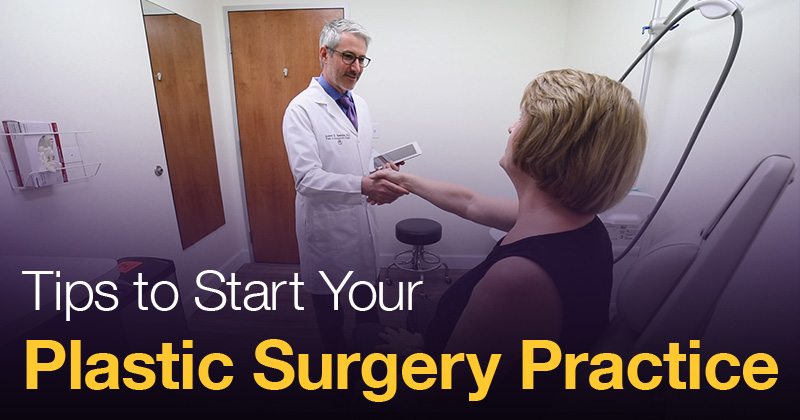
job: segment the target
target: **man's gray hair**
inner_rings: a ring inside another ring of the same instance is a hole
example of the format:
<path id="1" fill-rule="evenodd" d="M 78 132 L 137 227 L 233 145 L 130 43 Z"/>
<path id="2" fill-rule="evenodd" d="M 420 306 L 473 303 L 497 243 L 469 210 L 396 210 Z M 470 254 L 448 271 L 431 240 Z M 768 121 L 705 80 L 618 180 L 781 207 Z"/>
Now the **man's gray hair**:
<path id="1" fill-rule="evenodd" d="M 364 27 L 358 23 L 347 19 L 337 19 L 327 23 L 320 33 L 320 37 L 319 46 L 333 49 L 337 47 L 341 41 L 341 36 L 339 35 L 343 32 L 348 32 L 361 37 L 365 41 L 367 48 L 371 41 L 371 37 Z"/>

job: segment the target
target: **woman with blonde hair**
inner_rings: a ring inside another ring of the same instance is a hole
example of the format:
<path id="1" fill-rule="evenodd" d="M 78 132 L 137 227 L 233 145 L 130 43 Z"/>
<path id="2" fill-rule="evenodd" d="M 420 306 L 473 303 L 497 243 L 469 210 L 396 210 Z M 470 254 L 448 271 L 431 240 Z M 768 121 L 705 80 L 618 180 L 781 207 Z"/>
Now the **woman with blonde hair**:
<path id="1" fill-rule="evenodd" d="M 646 128 L 640 107 L 625 86 L 604 76 L 566 69 L 546 72 L 536 77 L 526 88 L 520 106 L 521 118 L 510 127 L 506 150 L 499 162 L 516 190 L 517 200 L 491 198 L 461 186 L 390 170 L 380 170 L 371 176 L 389 180 L 443 209 L 480 224 L 507 231 L 484 261 L 456 281 L 440 298 L 432 321 L 422 332 L 386 329 L 378 335 L 387 343 L 377 346 L 376 350 L 402 354 L 421 352 L 432 354 L 451 353 L 503 354 L 500 369 L 507 372 L 520 362 L 522 339 L 554 340 L 564 353 L 586 352 L 607 325 L 612 279 L 613 254 L 608 234 L 597 214 L 615 205 L 630 191 L 637 177 L 645 151 Z M 521 388 L 519 373 L 511 373 L 513 387 Z"/>

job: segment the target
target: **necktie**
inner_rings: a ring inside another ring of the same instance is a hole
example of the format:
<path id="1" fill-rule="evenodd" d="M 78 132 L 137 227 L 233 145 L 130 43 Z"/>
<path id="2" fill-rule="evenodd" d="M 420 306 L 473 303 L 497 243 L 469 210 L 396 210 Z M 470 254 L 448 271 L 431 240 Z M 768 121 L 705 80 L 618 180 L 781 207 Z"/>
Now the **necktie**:
<path id="1" fill-rule="evenodd" d="M 354 106 L 350 99 L 348 95 L 342 95 L 338 100 L 339 103 L 344 106 L 345 113 L 348 118 L 352 123 L 357 132 L 358 129 L 358 123 L 356 114 Z"/>

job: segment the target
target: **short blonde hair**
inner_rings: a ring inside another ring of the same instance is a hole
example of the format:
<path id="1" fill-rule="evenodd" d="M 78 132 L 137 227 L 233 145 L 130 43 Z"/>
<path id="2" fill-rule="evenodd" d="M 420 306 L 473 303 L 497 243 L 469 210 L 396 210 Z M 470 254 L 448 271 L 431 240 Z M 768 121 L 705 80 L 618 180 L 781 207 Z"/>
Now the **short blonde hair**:
<path id="1" fill-rule="evenodd" d="M 567 69 L 546 72 L 536 77 L 527 87 L 521 102 L 521 126 L 512 148 L 512 160 L 517 167 L 534 179 L 541 190 L 558 200 L 567 208 L 583 214 L 597 214 L 615 205 L 629 192 L 636 180 L 644 155 L 646 143 L 646 126 L 639 104 L 624 85 L 604 76 Z"/>

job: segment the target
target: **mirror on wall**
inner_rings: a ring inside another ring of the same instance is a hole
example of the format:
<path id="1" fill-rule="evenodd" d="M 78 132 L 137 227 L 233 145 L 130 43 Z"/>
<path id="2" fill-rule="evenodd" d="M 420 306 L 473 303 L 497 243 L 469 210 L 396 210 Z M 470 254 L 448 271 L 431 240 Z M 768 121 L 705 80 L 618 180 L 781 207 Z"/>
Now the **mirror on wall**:
<path id="1" fill-rule="evenodd" d="M 201 25 L 180 15 L 149 1 L 142 0 L 142 7 L 155 91 L 167 164 L 166 174 L 170 180 L 176 217 L 183 249 L 187 248 L 225 224 L 225 219 L 218 172 L 208 92 Z"/>

